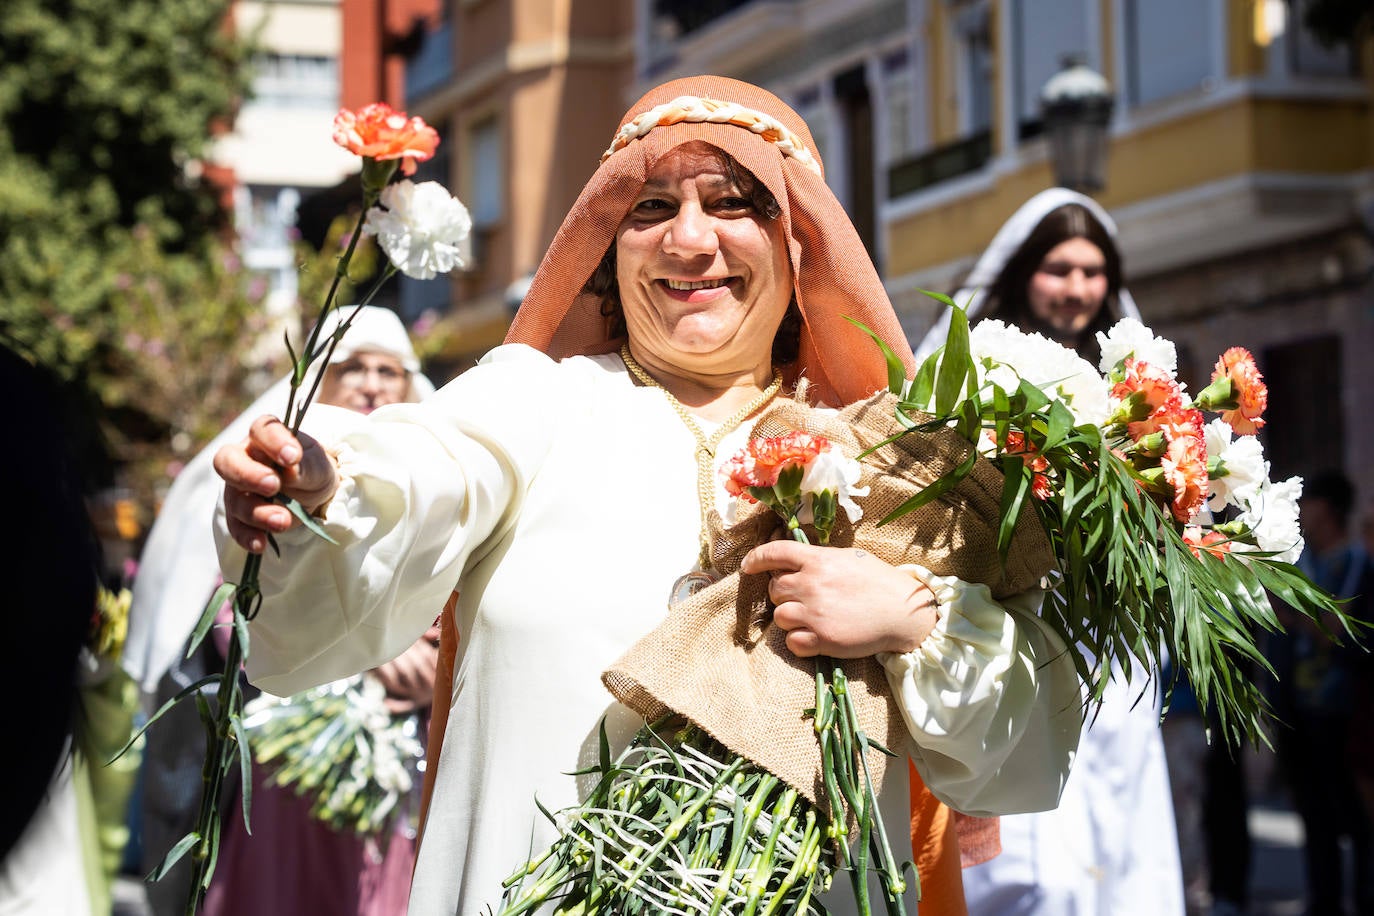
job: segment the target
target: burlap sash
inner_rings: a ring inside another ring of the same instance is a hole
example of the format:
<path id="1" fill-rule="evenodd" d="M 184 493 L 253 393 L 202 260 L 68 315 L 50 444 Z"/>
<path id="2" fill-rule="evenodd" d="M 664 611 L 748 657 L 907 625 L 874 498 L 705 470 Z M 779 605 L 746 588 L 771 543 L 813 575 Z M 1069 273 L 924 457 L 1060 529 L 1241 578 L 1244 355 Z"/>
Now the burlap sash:
<path id="1" fill-rule="evenodd" d="M 725 578 L 674 607 L 668 617 L 603 674 L 603 682 L 619 700 L 652 721 L 672 710 L 696 722 L 725 746 L 777 775 L 826 810 L 818 743 L 805 710 L 815 705 L 815 660 L 797 658 L 785 647 L 783 631 L 771 625 L 766 576 L 740 576 L 739 563 L 752 547 L 780 534 L 781 526 L 773 511 L 757 505 L 742 509 L 737 523 L 713 536 L 714 565 Z M 971 446 L 952 430 L 929 434 L 910 433 L 864 458 L 861 485 L 871 486 L 870 495 L 858 500 L 865 514 L 857 527 L 840 518 L 830 543 L 837 547 L 860 547 L 893 564 L 918 563 L 935 573 L 987 584 L 996 598 L 1034 587 L 1054 563 L 1047 538 L 1029 506 L 1021 514 L 1005 569 L 997 554 L 996 537 L 1003 477 L 995 466 L 980 459 L 967 479 L 942 497 L 886 526 L 877 525 L 886 514 L 957 465 Z M 852 457 L 901 431 L 892 395 L 885 393 L 837 412 L 819 411 L 793 400 L 781 400 L 754 425 L 753 436 L 773 436 L 797 429 L 825 436 Z M 889 689 L 883 667 L 870 657 L 843 662 L 861 724 L 870 738 L 905 758 L 912 740 Z M 888 758 L 875 752 L 868 759 L 879 787 Z"/>

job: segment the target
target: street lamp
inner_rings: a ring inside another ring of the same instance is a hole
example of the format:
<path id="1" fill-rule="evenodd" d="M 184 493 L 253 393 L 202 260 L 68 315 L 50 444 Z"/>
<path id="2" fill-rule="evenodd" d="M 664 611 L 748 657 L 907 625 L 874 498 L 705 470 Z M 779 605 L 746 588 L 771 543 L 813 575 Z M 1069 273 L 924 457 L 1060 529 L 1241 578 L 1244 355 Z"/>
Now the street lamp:
<path id="1" fill-rule="evenodd" d="M 1101 190 L 1105 185 L 1105 169 L 1108 146 L 1108 128 L 1115 99 L 1104 76 L 1087 67 L 1081 57 L 1070 55 L 1062 58 L 1061 69 L 1047 81 L 1041 92 L 1041 110 L 1056 182 L 1060 186 L 1085 192 Z"/>

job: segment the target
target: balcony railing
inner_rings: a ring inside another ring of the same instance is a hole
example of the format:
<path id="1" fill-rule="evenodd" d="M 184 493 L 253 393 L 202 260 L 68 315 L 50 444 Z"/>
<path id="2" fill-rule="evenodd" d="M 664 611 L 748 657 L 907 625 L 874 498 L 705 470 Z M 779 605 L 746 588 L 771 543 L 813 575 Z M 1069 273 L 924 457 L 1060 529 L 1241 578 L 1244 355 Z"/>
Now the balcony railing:
<path id="1" fill-rule="evenodd" d="M 985 130 L 958 141 L 932 150 L 891 166 L 888 175 L 888 198 L 892 199 L 921 190 L 936 184 L 981 169 L 992 157 L 992 139 L 990 130 Z"/>

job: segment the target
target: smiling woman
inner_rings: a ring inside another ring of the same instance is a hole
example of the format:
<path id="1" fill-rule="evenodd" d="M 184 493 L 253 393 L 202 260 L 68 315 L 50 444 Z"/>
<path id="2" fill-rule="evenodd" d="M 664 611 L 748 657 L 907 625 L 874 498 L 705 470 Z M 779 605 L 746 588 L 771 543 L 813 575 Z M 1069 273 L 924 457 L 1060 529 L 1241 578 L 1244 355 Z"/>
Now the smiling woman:
<path id="1" fill-rule="evenodd" d="M 792 296 L 792 273 L 779 221 L 759 213 L 730 162 L 706 144 L 694 143 L 674 149 L 654 165 L 635 204 L 620 225 L 616 235 L 616 280 L 633 356 L 655 376 L 668 376 L 689 405 L 707 407 L 703 397 L 723 390 L 703 413 L 708 420 L 727 416 L 766 386 L 773 373 L 772 342 Z"/>
<path id="2" fill-rule="evenodd" d="M 227 481 L 221 534 L 226 564 L 237 562 L 235 544 L 260 553 L 275 532 L 283 557 L 265 556 L 249 676 L 274 693 L 290 692 L 377 664 L 418 636 L 448 598 L 431 759 L 432 795 L 413 887 L 411 912 L 474 914 L 497 909 L 510 871 L 556 837 L 556 827 L 539 812 L 576 805 L 595 788 L 588 766 L 625 747 L 644 720 L 605 689 L 600 675 L 668 615 L 682 579 L 713 580 L 713 545 L 728 498 L 717 468 L 747 442 L 752 426 L 790 395 L 839 408 L 886 388 L 888 367 L 880 351 L 846 316 L 869 326 L 912 368 L 895 314 L 858 236 L 823 179 L 806 125 L 784 103 L 758 87 L 719 77 L 696 77 L 659 86 L 628 111 L 614 142 L 552 242 L 504 345 L 423 405 L 391 404 L 368 416 L 320 409 L 298 441 L 270 417 L 257 422 L 246 441 L 221 451 L 216 466 Z M 786 638 L 789 665 L 813 655 L 878 659 L 876 684 L 889 691 L 920 754 L 914 765 L 944 801 L 982 812 L 1052 807 L 1080 727 L 1073 666 L 1061 642 L 1035 617 L 1036 591 L 993 602 L 987 589 L 839 548 L 765 544 L 747 556 L 746 569 L 788 607 L 771 625 Z M 928 796 L 919 847 L 925 916 L 960 913 L 958 863 L 941 803 Z M 909 856 L 907 780 L 887 779 L 879 799 L 900 860 Z M 304 535 L 274 497 L 281 491 L 308 501 L 338 544 Z M 832 914 L 856 911 L 847 888 L 824 898 Z"/>

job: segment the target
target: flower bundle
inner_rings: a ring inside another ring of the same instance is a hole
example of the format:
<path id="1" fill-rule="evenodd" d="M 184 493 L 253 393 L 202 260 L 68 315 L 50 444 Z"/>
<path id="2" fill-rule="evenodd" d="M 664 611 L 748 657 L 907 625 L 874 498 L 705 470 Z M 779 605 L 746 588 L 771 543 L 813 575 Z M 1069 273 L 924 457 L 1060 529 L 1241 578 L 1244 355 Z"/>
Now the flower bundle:
<path id="1" fill-rule="evenodd" d="M 640 731 L 618 759 L 611 761 L 603 730 L 598 786 L 582 804 L 549 816 L 560 830 L 555 844 L 511 875 L 500 914 L 516 916 L 558 898 L 555 914 L 625 913 L 728 914 L 825 913 L 816 895 L 829 890 L 837 869 L 847 873 L 860 914 L 872 913 L 870 875 L 876 875 L 887 913 L 906 913 L 907 868 L 893 853 L 877 806 L 878 791 L 869 761 L 871 753 L 894 756 L 868 736 L 854 703 L 843 665 L 822 657 L 816 662 L 814 707 L 790 711 L 808 717 L 819 751 L 823 804 L 817 804 L 784 779 L 714 739 L 706 730 L 674 713 Z M 829 543 L 840 509 L 850 525 L 864 516 L 855 498 L 867 496 L 870 488 L 857 486 L 862 466 L 823 436 L 796 429 L 783 435 L 756 437 L 719 469 L 727 491 L 745 504 L 762 504 L 782 519 L 791 538 L 809 544 L 808 525 L 821 546 Z"/>
<path id="2" fill-rule="evenodd" d="M 1191 397 L 1176 378 L 1176 347 L 1134 319 L 1124 319 L 1098 338 L 1103 357 L 1096 368 L 1056 342 L 988 320 L 970 331 L 965 313 L 946 297 L 935 296 L 954 309 L 949 338 L 900 388 L 899 419 L 913 430 L 954 429 L 975 446 L 964 465 L 886 516 L 888 522 L 939 497 L 959 480 L 980 453 L 998 465 L 1005 477 L 999 547 L 1006 550 L 1019 509 L 1030 504 L 1050 541 L 1058 564 L 1042 612 L 1075 651 L 1079 674 L 1099 698 L 1114 668 L 1130 671 L 1129 656 L 1158 672 L 1166 649 L 1203 704 L 1214 703 L 1229 739 L 1262 738 L 1265 701 L 1240 665 L 1248 661 L 1270 669 L 1256 645 L 1256 631 L 1279 629 L 1269 593 L 1325 628 L 1325 619 L 1350 627 L 1337 602 L 1292 565 L 1303 549 L 1296 516 L 1301 479 L 1271 482 L 1256 431 L 1265 424 L 1266 388 L 1249 352 L 1234 346 L 1218 359 L 1208 387 Z"/>
<path id="3" fill-rule="evenodd" d="M 122 653 L 127 634 L 132 595 L 130 588 L 121 588 L 116 592 L 101 586 L 97 589 L 96 606 L 91 617 L 86 644 L 91 653 L 98 658 L 118 659 Z"/>
<path id="4" fill-rule="evenodd" d="M 334 119 L 333 141 L 361 157 L 362 213 L 339 260 L 312 332 L 299 353 L 286 341 L 293 366 L 288 400 L 282 419 L 296 435 L 324 377 L 323 370 L 359 310 L 342 319 L 332 333 L 320 339 L 325 316 L 341 307 L 336 297 L 363 234 L 375 235 L 390 261 L 358 305 L 366 305 L 398 270 L 423 280 L 462 264 L 460 246 L 472 227 L 466 208 L 435 182 L 392 181 L 398 169 L 406 176 L 414 174 L 418 163 L 432 159 L 440 140 L 437 132 L 418 117 L 410 117 L 381 102 L 354 111 L 342 109 Z M 205 729 L 207 748 L 200 807 L 194 829 L 174 844 L 148 879 L 156 881 L 189 853 L 195 866 L 186 911 L 191 916 L 197 911 L 213 875 L 218 856 L 225 777 L 237 763 L 243 777 L 242 815 L 248 828 L 251 803 L 251 752 L 243 718 L 241 667 L 249 652 L 248 622 L 255 616 L 263 600 L 258 586 L 262 554 L 249 554 L 237 582 L 225 582 L 211 595 L 192 633 L 187 657 L 198 649 L 224 603 L 231 603 L 232 620 L 223 673 L 202 678 L 166 702 L 118 754 L 122 754 L 174 704 L 195 699 Z M 278 498 L 309 531 L 329 539 L 319 524 L 295 499 Z M 277 551 L 275 539 L 268 534 L 268 544 Z"/>
<path id="5" fill-rule="evenodd" d="M 263 694 L 245 705 L 243 724 L 256 762 L 270 770 L 272 784 L 292 788 L 297 795 L 312 798 L 311 815 L 337 830 L 346 830 L 382 841 L 389 837 L 398 818 L 407 813 L 406 801 L 417 784 L 425 749 L 420 739 L 421 724 L 418 714 L 392 714 L 385 704 L 385 689 L 373 676 L 363 674 L 326 684 L 286 698 Z"/>

